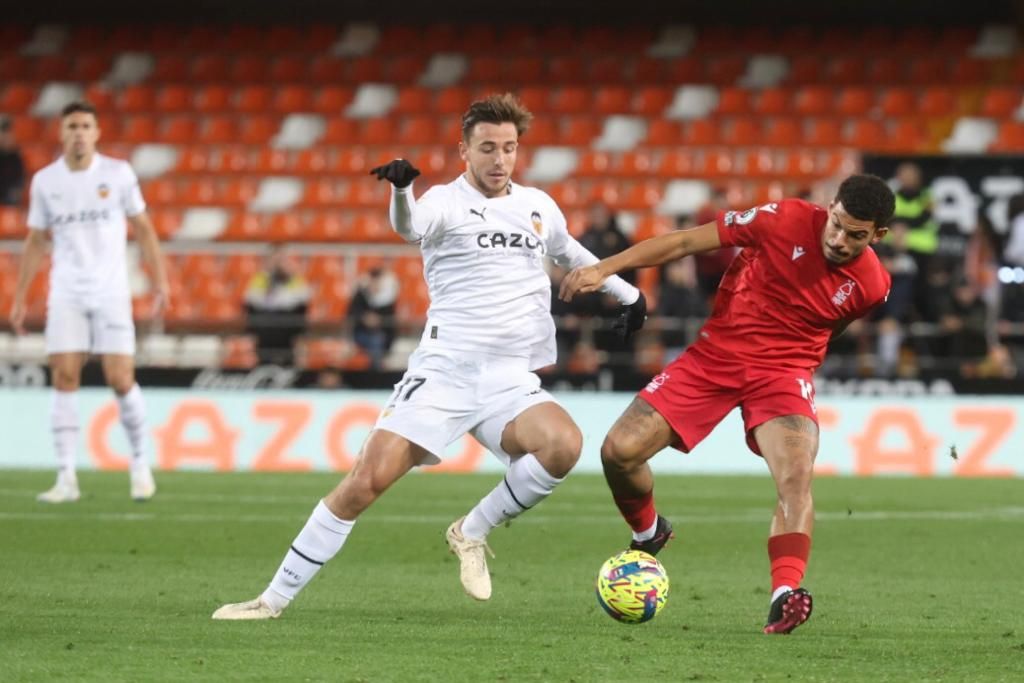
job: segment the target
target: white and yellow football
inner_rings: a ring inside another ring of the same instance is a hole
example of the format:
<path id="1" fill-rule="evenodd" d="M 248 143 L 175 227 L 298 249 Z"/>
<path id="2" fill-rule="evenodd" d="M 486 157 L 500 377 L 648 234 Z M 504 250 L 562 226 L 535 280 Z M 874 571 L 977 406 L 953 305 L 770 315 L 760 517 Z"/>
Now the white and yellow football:
<path id="1" fill-rule="evenodd" d="M 596 581 L 596 594 L 598 602 L 607 614 L 619 621 L 632 624 L 643 623 L 652 619 L 663 609 L 669 593 L 669 579 L 664 568 L 654 556 L 638 550 L 626 550 L 608 559 L 601 567 Z"/>

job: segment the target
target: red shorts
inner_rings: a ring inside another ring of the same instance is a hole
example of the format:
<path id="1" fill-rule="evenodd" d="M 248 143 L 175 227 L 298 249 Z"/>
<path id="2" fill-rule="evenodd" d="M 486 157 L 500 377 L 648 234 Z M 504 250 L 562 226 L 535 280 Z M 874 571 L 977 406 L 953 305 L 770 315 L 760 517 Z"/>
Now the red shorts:
<path id="1" fill-rule="evenodd" d="M 812 372 L 806 370 L 757 367 L 720 361 L 689 349 L 651 380 L 638 395 L 662 415 L 682 441 L 682 452 L 688 452 L 697 446 L 733 408 L 740 405 L 748 446 L 753 452 L 761 455 L 752 431 L 759 425 L 776 417 L 791 415 L 805 415 L 817 423 Z"/>

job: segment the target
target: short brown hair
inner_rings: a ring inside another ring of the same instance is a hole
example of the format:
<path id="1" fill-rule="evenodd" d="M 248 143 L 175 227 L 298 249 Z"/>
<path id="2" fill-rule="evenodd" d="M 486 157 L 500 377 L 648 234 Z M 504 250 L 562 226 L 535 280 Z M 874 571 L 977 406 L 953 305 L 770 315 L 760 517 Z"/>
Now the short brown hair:
<path id="1" fill-rule="evenodd" d="M 73 101 L 64 106 L 61 112 L 61 119 L 73 113 L 88 113 L 98 118 L 96 109 L 91 103 L 81 100 Z"/>
<path id="2" fill-rule="evenodd" d="M 516 96 L 510 93 L 491 95 L 481 100 L 473 102 L 462 118 L 462 134 L 464 140 L 468 140 L 471 133 L 477 123 L 492 123 L 497 124 L 509 122 L 515 125 L 518 136 L 522 136 L 528 128 L 533 116 L 519 100 Z"/>

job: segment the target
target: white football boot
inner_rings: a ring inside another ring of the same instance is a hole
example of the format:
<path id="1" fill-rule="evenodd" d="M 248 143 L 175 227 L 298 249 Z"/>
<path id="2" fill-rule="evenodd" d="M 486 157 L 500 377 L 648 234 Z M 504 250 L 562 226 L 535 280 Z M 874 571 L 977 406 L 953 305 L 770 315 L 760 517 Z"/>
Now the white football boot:
<path id="1" fill-rule="evenodd" d="M 276 611 L 259 597 L 246 602 L 227 604 L 217 609 L 212 615 L 212 619 L 219 620 L 255 620 L 276 619 L 282 614 L 281 610 Z"/>
<path id="2" fill-rule="evenodd" d="M 466 539 L 460 530 L 465 517 L 461 517 L 451 524 L 446 533 L 446 539 L 451 552 L 460 559 L 460 579 L 466 593 L 471 597 L 477 600 L 484 601 L 490 599 L 492 591 L 491 582 L 486 560 L 485 551 L 494 557 L 493 553 L 484 539 Z"/>
<path id="3" fill-rule="evenodd" d="M 54 486 L 48 490 L 37 495 L 36 501 L 53 504 L 75 502 L 80 499 L 80 492 L 76 479 L 70 479 L 58 477 L 58 479 Z"/>
<path id="4" fill-rule="evenodd" d="M 155 481 L 151 470 L 148 466 L 141 468 L 133 469 L 130 475 L 130 495 L 133 500 L 139 502 L 147 501 L 155 495 L 156 489 Z"/>

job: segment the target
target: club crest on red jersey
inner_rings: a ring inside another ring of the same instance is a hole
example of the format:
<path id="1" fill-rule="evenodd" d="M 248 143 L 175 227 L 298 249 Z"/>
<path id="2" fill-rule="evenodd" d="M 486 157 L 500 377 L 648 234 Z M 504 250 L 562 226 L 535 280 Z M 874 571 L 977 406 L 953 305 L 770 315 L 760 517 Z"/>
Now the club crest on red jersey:
<path id="1" fill-rule="evenodd" d="M 852 293 L 856 285 L 856 283 L 851 279 L 847 279 L 847 281 L 840 285 L 832 297 L 831 300 L 834 305 L 839 306 L 843 305 Z"/>

